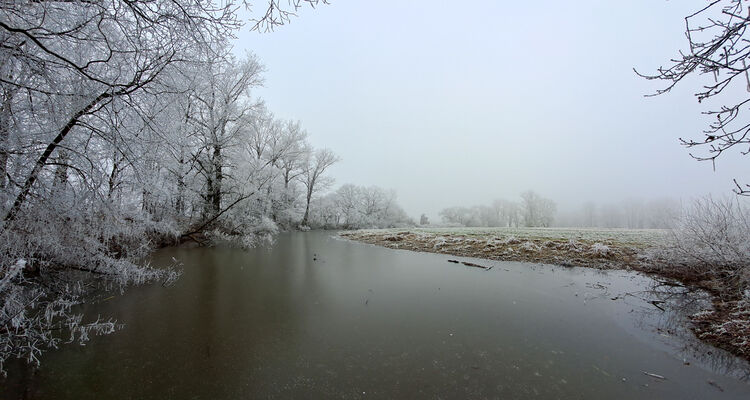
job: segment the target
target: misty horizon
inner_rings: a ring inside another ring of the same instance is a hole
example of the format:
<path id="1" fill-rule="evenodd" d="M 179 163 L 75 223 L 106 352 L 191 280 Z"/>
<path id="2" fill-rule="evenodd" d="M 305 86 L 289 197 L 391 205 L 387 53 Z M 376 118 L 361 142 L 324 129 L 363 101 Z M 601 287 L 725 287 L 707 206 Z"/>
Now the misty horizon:
<path id="1" fill-rule="evenodd" d="M 750 180 L 746 164 L 750 141 L 750 14 L 745 0 L 526 2 L 467 1 L 208 0 L 84 1 L 2 1 L 0 11 L 0 397 L 11 399 L 114 399 L 371 398 L 748 399 L 750 372 Z"/>
<path id="2" fill-rule="evenodd" d="M 252 50 L 266 67 L 264 87 L 254 91 L 278 117 L 302 121 L 313 145 L 331 148 L 341 159 L 329 172 L 338 186 L 348 183 L 396 190 L 400 204 L 413 219 L 424 213 L 437 222 L 439 210 L 453 206 L 474 206 L 500 198 L 514 200 L 524 191 L 533 190 L 557 202 L 560 212 L 575 212 L 584 203 L 611 204 L 632 199 L 646 201 L 669 198 L 681 203 L 702 195 L 731 196 L 735 178 L 742 179 L 741 157 L 737 152 L 724 154 L 713 169 L 710 162 L 697 162 L 679 142 L 680 137 L 699 137 L 709 118 L 700 114 L 713 103 L 698 104 L 687 84 L 664 96 L 646 97 L 665 85 L 639 77 L 633 70 L 651 74 L 686 47 L 683 18 L 698 8 L 701 2 L 658 2 L 640 1 L 605 5 L 592 1 L 572 7 L 562 3 L 497 5 L 487 0 L 466 8 L 450 3 L 392 1 L 372 3 L 337 2 L 335 6 L 299 10 L 299 18 L 267 35 L 242 29 L 234 42 L 236 55 Z"/>

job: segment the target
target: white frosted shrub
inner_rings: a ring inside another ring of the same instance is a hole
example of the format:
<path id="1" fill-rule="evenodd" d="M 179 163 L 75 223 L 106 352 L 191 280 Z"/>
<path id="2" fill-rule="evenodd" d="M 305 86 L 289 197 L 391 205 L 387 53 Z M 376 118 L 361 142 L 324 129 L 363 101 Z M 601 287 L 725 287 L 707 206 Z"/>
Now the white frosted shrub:
<path id="1" fill-rule="evenodd" d="M 694 201 L 692 205 L 684 211 L 678 225 L 672 232 L 672 240 L 662 256 L 673 268 L 679 268 L 690 274 L 717 279 L 723 284 L 721 290 L 734 295 L 741 295 L 748 287 L 750 280 L 750 210 L 743 202 L 743 198 L 718 200 L 708 197 Z"/>

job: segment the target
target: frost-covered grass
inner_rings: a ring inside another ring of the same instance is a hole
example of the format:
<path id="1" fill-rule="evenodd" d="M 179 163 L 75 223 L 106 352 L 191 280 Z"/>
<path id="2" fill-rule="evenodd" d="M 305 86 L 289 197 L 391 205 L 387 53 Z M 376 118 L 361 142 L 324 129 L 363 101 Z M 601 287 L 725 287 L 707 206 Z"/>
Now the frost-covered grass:
<path id="1" fill-rule="evenodd" d="M 411 229 L 379 229 L 342 232 L 341 236 L 364 242 L 381 245 L 386 247 L 510 261 L 538 262 L 571 266 L 580 266 L 610 269 L 615 268 L 629 269 L 638 267 L 647 257 L 647 252 L 662 245 L 667 238 L 667 232 L 662 230 L 590 229 L 526 228 L 413 228 Z"/>
<path id="2" fill-rule="evenodd" d="M 746 295 L 743 299 L 735 301 L 715 302 L 713 310 L 705 310 L 690 316 L 694 324 L 693 330 L 699 338 L 744 357 L 750 360 L 750 301 Z"/>
<path id="3" fill-rule="evenodd" d="M 669 237 L 667 230 L 653 229 L 612 229 L 590 228 L 527 228 L 523 227 L 493 228 L 459 228 L 427 228 L 359 230 L 364 234 L 395 234 L 401 232 L 411 232 L 415 234 L 454 236 L 463 236 L 467 238 L 479 238 L 487 240 L 497 239 L 522 238 L 529 240 L 574 240 L 586 242 L 612 242 L 624 245 L 645 248 L 664 244 Z"/>

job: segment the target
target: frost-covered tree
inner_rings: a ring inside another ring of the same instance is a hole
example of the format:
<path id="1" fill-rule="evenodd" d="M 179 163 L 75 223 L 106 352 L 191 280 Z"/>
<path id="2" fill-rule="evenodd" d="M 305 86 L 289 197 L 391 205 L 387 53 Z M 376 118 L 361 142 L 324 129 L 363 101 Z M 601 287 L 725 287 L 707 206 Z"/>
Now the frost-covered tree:
<path id="1" fill-rule="evenodd" d="M 548 227 L 552 225 L 556 212 L 556 205 L 552 200 L 543 198 L 531 190 L 521 194 L 522 204 L 502 199 L 497 199 L 490 206 L 478 205 L 470 208 L 464 207 L 451 207 L 441 210 L 439 214 L 445 223 L 474 227 L 517 227 L 521 224 L 530 227 Z"/>
<path id="2" fill-rule="evenodd" d="M 129 2 L 113 0 L 92 2 L 39 1 L 4 2 L 0 7 L 0 91 L 2 108 L 0 126 L 0 169 L 3 176 L 0 266 L 0 300 L 0 364 L 13 355 L 36 363 L 43 348 L 57 345 L 61 336 L 50 334 L 52 330 L 65 328 L 84 341 L 90 332 L 111 332 L 114 323 L 97 321 L 86 323 L 71 311 L 92 284 L 76 283 L 87 277 L 109 288 L 175 278 L 174 272 L 135 265 L 133 260 L 144 255 L 150 240 L 175 234 L 171 222 L 152 218 L 147 209 L 155 178 L 146 179 L 145 171 L 153 165 L 154 152 L 140 153 L 141 144 L 152 139 L 156 133 L 149 119 L 159 96 L 169 93 L 166 77 L 197 49 L 211 47 L 214 42 L 239 26 L 228 4 L 223 7 L 200 1 L 175 1 Z"/>
<path id="3" fill-rule="evenodd" d="M 7 97 L 1 100 L 9 109 L 9 120 L 0 124 L 10 126 L 16 143 L 35 142 L 34 147 L 5 162 L 21 170 L 12 179 L 18 184 L 12 205 L 4 215 L 4 221 L 12 221 L 17 217 L 57 148 L 66 145 L 68 135 L 91 129 L 90 123 L 123 104 L 138 109 L 140 105 L 139 95 L 154 94 L 161 90 L 157 82 L 162 73 L 195 48 L 210 45 L 209 39 L 229 34 L 238 24 L 229 6 L 221 7 L 198 1 L 156 1 L 145 3 L 118 1 L 86 2 L 50 2 L 5 2 L 0 9 L 0 39 L 4 49 L 1 62 L 3 92 Z"/>
<path id="4" fill-rule="evenodd" d="M 309 214 L 310 210 L 310 204 L 313 196 L 316 192 L 325 188 L 332 184 L 332 180 L 324 175 L 325 171 L 340 159 L 329 149 L 321 149 L 313 153 L 306 154 L 303 168 L 303 172 L 300 177 L 305 189 L 305 210 L 301 225 L 304 226 L 308 225 Z"/>
<path id="5" fill-rule="evenodd" d="M 750 153 L 750 119 L 747 114 L 750 103 L 750 76 L 748 70 L 750 66 L 750 31 L 750 13 L 747 0 L 715 0 L 685 18 L 687 49 L 671 60 L 667 66 L 661 67 L 653 74 L 640 75 L 648 79 L 660 80 L 666 82 L 666 86 L 656 91 L 655 96 L 669 92 L 689 76 L 696 76 L 703 81 L 695 93 L 698 102 L 716 98 L 721 105 L 703 113 L 713 118 L 699 138 L 680 138 L 681 143 L 688 148 L 701 148 L 703 153 L 690 153 L 696 160 L 707 160 L 713 163 L 725 152 L 733 149 L 744 155 Z M 735 180 L 736 192 L 742 195 L 750 195 L 750 184 L 742 184 Z"/>
<path id="6" fill-rule="evenodd" d="M 307 133 L 299 122 L 275 120 L 272 113 L 262 112 L 254 121 L 251 127 L 250 152 L 259 160 L 265 160 L 263 166 L 268 172 L 271 178 L 271 184 L 267 186 L 264 206 L 266 211 L 271 214 L 272 219 L 286 226 L 292 226 L 295 222 L 299 222 L 301 214 L 297 202 L 302 190 L 298 187 L 299 179 L 305 171 L 305 162 L 307 155 L 313 150 L 307 141 Z"/>
<path id="7" fill-rule="evenodd" d="M 295 202 L 299 195 L 299 192 L 296 187 L 296 181 L 305 171 L 305 155 L 311 151 L 307 142 L 307 132 L 303 129 L 298 121 L 287 121 L 284 126 L 282 132 L 282 137 L 279 143 L 279 148 L 277 164 L 280 170 L 283 184 L 282 198 L 280 200 L 281 208 L 286 211 L 285 220 L 290 221 L 294 216 L 287 210 L 293 210 Z"/>
<path id="8" fill-rule="evenodd" d="M 387 190 L 374 186 L 366 187 L 350 184 L 346 184 L 341 186 L 335 191 L 324 196 L 312 202 L 309 222 L 312 226 L 330 228 L 356 229 L 363 228 L 389 228 L 415 225 L 414 223 L 397 203 L 395 191 Z"/>
<path id="9" fill-rule="evenodd" d="M 521 194 L 522 204 L 522 214 L 524 226 L 531 227 L 548 227 L 552 225 L 556 211 L 556 204 L 551 200 L 540 196 L 533 191 L 529 190 Z"/>
<path id="10" fill-rule="evenodd" d="M 351 184 L 345 184 L 337 189 L 333 197 L 333 205 L 338 209 L 340 217 L 341 225 L 346 228 L 352 228 L 362 226 L 361 211 L 362 206 L 361 201 L 361 190 L 358 186 Z"/>
<path id="11" fill-rule="evenodd" d="M 477 205 L 472 208 L 472 212 L 474 216 L 473 221 L 473 226 L 492 227 L 496 227 L 500 226 L 500 216 L 492 206 L 482 205 Z"/>
<path id="12" fill-rule="evenodd" d="M 471 209 L 464 207 L 449 207 L 442 210 L 438 213 L 442 219 L 446 223 L 453 224 L 457 224 L 465 226 L 468 226 L 472 218 L 472 213 Z"/>
<path id="13" fill-rule="evenodd" d="M 420 220 L 419 224 L 424 226 L 425 225 L 429 225 L 429 219 L 426 214 L 422 214 L 421 213 Z"/>
<path id="14" fill-rule="evenodd" d="M 497 214 L 500 226 L 511 227 L 518 227 L 520 222 L 519 207 L 518 203 L 502 199 L 498 199 L 493 202 L 492 207 L 496 214 Z"/>
<path id="15" fill-rule="evenodd" d="M 213 54 L 211 60 L 206 60 L 197 71 L 201 83 L 192 92 L 193 103 L 187 117 L 195 126 L 199 146 L 194 151 L 193 157 L 203 178 L 205 186 L 203 197 L 204 201 L 204 218 L 212 218 L 222 211 L 223 201 L 227 196 L 247 196 L 243 191 L 237 192 L 238 185 L 229 185 L 227 180 L 232 178 L 231 168 L 236 167 L 232 162 L 238 153 L 242 154 L 241 146 L 249 129 L 249 122 L 256 106 L 250 95 L 250 91 L 262 82 L 261 77 L 262 67 L 255 57 L 251 55 L 239 60 L 228 54 L 223 54 L 217 59 Z"/>
<path id="16" fill-rule="evenodd" d="M 247 91 L 259 82 L 260 64 L 252 57 L 237 61 L 229 55 L 227 40 L 239 26 L 235 3 L 198 0 L 155 0 L 143 2 L 118 0 L 86 1 L 44 1 L 13 1 L 0 3 L 0 219 L 0 373 L 8 357 L 20 357 L 37 364 L 41 350 L 59 345 L 63 328 L 69 331 L 72 339 L 85 341 L 91 333 L 110 333 L 117 325 L 113 320 L 86 321 L 72 310 L 89 296 L 92 288 L 111 290 L 154 281 L 169 283 L 178 275 L 173 269 L 156 269 L 136 263 L 156 245 L 177 242 L 178 238 L 223 226 L 221 233 L 266 235 L 276 227 L 258 206 L 279 168 L 274 161 L 253 159 L 242 149 L 249 141 L 248 123 L 254 111 Z M 263 31 L 285 22 L 297 6 L 318 4 L 317 0 L 269 1 L 253 27 Z"/>

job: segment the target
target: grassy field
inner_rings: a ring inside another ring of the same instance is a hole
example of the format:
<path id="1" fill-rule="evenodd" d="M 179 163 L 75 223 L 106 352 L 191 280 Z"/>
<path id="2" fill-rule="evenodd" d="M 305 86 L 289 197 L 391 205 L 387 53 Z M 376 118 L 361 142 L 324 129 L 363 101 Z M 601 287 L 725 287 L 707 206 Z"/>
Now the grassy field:
<path id="1" fill-rule="evenodd" d="M 516 228 L 510 227 L 508 228 L 428 228 L 394 229 L 361 230 L 356 232 L 375 234 L 395 234 L 403 232 L 410 232 L 415 234 L 473 238 L 488 239 L 493 238 L 506 239 L 510 237 L 515 237 L 519 239 L 564 241 L 573 240 L 584 242 L 600 242 L 645 248 L 660 245 L 667 239 L 668 230 L 650 229 L 614 229 L 592 228 L 526 228 L 522 227 Z"/>
<path id="2" fill-rule="evenodd" d="M 638 268 L 646 258 L 649 250 L 658 247 L 668 239 L 668 232 L 663 230 L 589 229 L 537 228 L 413 228 L 411 229 L 382 229 L 341 232 L 341 236 L 350 239 L 396 249 L 402 249 L 508 261 L 538 262 L 570 266 L 577 266 L 607 269 L 619 268 L 624 269 Z"/>

